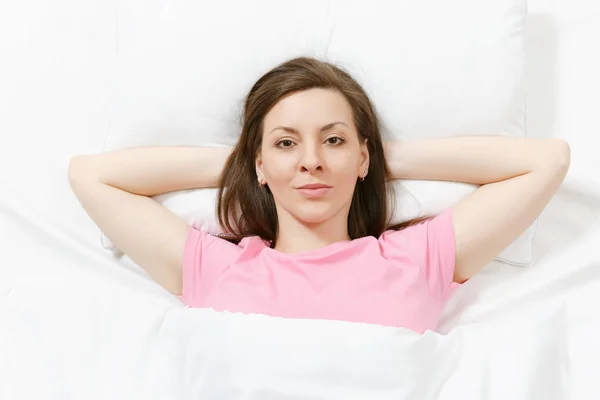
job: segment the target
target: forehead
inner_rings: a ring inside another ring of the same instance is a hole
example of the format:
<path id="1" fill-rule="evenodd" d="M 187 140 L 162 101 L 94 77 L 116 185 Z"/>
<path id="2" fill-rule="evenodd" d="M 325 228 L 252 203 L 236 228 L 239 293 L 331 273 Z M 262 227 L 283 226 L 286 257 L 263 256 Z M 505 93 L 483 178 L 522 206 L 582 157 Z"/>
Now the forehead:
<path id="1" fill-rule="evenodd" d="M 343 95 L 337 91 L 326 89 L 310 89 L 288 95 L 279 101 L 269 112 L 265 117 L 264 123 L 265 131 L 269 131 L 269 128 L 282 124 L 300 129 L 312 129 L 317 126 L 320 127 L 335 121 L 339 121 L 343 122 L 352 128 L 354 128 L 352 110 L 349 103 Z"/>

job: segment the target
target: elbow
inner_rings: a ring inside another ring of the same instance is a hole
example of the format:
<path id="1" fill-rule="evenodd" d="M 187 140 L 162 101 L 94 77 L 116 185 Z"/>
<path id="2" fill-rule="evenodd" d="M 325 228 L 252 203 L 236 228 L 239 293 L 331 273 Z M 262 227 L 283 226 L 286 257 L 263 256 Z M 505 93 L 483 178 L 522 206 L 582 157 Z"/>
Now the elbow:
<path id="1" fill-rule="evenodd" d="M 553 138 L 547 142 L 547 151 L 545 152 L 545 156 L 543 160 L 543 164 L 546 168 L 549 166 L 556 170 L 566 174 L 570 166 L 571 160 L 571 150 L 569 144 L 565 139 Z"/>
<path id="2" fill-rule="evenodd" d="M 72 183 L 77 180 L 80 175 L 81 170 L 83 169 L 82 164 L 82 158 L 86 156 L 79 155 L 75 156 L 70 159 L 67 173 L 67 177 L 70 183 Z"/>
<path id="3" fill-rule="evenodd" d="M 76 183 L 82 179 L 92 176 L 92 169 L 89 155 L 78 155 L 73 157 L 72 157 L 69 163 L 67 174 L 68 181 L 72 184 Z"/>
<path id="4" fill-rule="evenodd" d="M 566 170 L 569 168 L 571 160 L 571 151 L 569 143 L 563 139 L 555 139 L 556 153 L 556 160 L 558 165 Z"/>

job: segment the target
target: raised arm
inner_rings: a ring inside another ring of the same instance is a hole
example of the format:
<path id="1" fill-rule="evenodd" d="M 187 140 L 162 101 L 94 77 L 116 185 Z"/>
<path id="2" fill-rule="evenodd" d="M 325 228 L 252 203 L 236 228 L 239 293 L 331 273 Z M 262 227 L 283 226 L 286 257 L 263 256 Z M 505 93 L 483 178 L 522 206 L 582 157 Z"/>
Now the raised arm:
<path id="1" fill-rule="evenodd" d="M 84 209 L 104 234 L 121 250 L 145 270 L 158 283 L 173 294 L 179 295 L 181 291 L 181 277 L 183 253 L 189 227 L 185 221 L 157 202 L 149 197 L 171 191 L 216 186 L 224 164 L 231 150 L 227 147 L 145 147 L 98 154 L 76 156 L 70 162 L 68 177 L 71 187 Z"/>
<path id="2" fill-rule="evenodd" d="M 457 283 L 468 279 L 490 262 L 525 230 L 541 213 L 564 179 L 570 164 L 570 146 L 562 139 L 533 139 L 495 137 L 463 137 L 420 141 L 386 142 L 385 147 L 386 157 L 395 179 L 443 180 L 464 182 L 484 185 L 452 207 L 456 244 L 456 258 L 454 279 Z"/>

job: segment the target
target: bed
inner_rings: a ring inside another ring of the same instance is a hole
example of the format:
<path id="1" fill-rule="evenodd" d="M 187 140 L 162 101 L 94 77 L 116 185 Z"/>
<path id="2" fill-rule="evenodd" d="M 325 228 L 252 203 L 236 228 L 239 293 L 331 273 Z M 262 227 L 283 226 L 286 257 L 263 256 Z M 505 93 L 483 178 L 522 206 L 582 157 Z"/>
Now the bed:
<path id="1" fill-rule="evenodd" d="M 102 247 L 97 230 L 69 191 L 66 174 L 69 156 L 78 153 L 102 151 L 110 123 L 107 112 L 114 94 L 111 71 L 115 68 L 115 3 L 61 1 L 50 5 L 38 0 L 2 6 L 0 30 L 7 59 L 0 68 L 4 95 L 0 97 L 2 144 L 0 151 L 0 235 L 2 254 L 0 265 L 0 399 L 277 399 L 596 399 L 600 390 L 600 340 L 600 192 L 600 165 L 593 143 L 596 109 L 595 98 L 600 88 L 600 57 L 593 51 L 600 35 L 600 7 L 592 1 L 529 1 L 527 33 L 527 130 L 530 137 L 563 137 L 572 145 L 572 165 L 564 183 L 539 218 L 533 239 L 533 261 L 526 267 L 494 261 L 459 290 L 446 309 L 438 331 L 418 335 L 407 330 L 338 321 L 295 320 L 187 308 L 153 282 L 137 267 L 120 261 Z"/>

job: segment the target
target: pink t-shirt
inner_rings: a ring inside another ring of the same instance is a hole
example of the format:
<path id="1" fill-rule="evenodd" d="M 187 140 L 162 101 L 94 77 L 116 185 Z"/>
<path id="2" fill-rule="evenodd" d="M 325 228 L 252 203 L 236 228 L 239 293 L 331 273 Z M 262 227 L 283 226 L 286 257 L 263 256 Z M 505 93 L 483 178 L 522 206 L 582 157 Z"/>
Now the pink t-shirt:
<path id="1" fill-rule="evenodd" d="M 244 238 L 238 245 L 191 227 L 185 247 L 181 298 L 188 306 L 243 313 L 255 313 L 288 318 L 302 318 L 342 320 L 408 328 L 420 333 L 436 329 L 442 310 L 459 284 L 453 282 L 455 259 L 455 240 L 451 208 L 432 219 L 399 231 L 386 231 L 378 239 L 372 236 L 335 243 L 313 251 L 289 254 L 270 249 L 267 242 L 256 236 Z"/>

